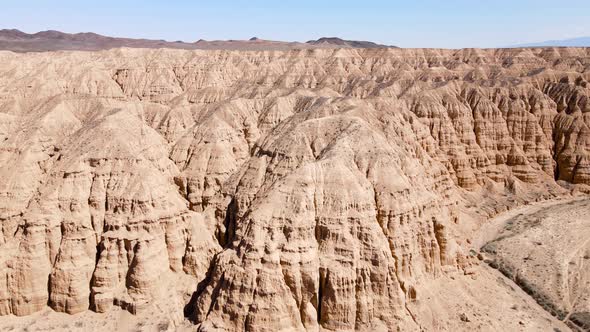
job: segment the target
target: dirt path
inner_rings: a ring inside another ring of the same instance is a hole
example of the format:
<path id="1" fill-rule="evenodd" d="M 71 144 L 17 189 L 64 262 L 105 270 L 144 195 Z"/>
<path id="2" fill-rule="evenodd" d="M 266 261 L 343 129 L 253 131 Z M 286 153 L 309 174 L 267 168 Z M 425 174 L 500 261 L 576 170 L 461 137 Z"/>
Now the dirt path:
<path id="1" fill-rule="evenodd" d="M 588 280 L 589 276 L 586 261 L 590 250 L 588 237 L 590 230 L 588 215 L 590 211 L 590 198 L 586 196 L 557 199 L 523 206 L 501 214 L 489 220 L 479 231 L 473 242 L 474 248 L 480 248 L 489 243 L 490 247 L 486 247 L 486 256 L 494 263 L 489 265 L 496 267 L 507 277 L 512 279 L 544 308 L 569 326 L 572 330 L 587 331 L 590 326 L 590 321 L 586 313 L 588 308 L 584 301 L 589 295 Z"/>
<path id="2" fill-rule="evenodd" d="M 496 239 L 504 227 L 507 221 L 521 214 L 532 214 L 542 210 L 553 206 L 575 201 L 585 200 L 589 197 L 567 197 L 565 198 L 558 198 L 546 201 L 536 202 L 518 207 L 513 209 L 499 214 L 486 222 L 486 223 L 477 233 L 472 242 L 473 247 L 479 249 L 487 243 Z"/>

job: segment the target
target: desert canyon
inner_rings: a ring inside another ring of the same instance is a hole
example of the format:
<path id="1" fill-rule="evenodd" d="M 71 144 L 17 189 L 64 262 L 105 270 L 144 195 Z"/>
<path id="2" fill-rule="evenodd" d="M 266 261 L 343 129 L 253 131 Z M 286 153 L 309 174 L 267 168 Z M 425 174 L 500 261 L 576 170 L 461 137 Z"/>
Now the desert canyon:
<path id="1" fill-rule="evenodd" d="M 590 48 L 430 49 L 312 47 L 300 49 L 202 50 L 123 48 L 90 51 L 0 52 L 0 330 L 282 331 L 587 331 L 590 321 Z"/>

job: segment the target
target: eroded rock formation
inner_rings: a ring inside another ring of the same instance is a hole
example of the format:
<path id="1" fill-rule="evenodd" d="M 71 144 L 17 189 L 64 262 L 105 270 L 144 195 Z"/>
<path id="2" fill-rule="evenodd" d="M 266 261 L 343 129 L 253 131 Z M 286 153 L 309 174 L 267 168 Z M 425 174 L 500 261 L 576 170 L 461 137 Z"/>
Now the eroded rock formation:
<path id="1" fill-rule="evenodd" d="M 204 330 L 417 330 L 431 324 L 408 304 L 420 300 L 422 285 L 454 271 L 466 271 L 477 261 L 469 253 L 469 228 L 477 228 L 464 214 L 471 209 L 486 217 L 515 205 L 589 189 L 590 181 L 590 49 L 421 50 L 355 49 L 241 52 L 119 49 L 92 53 L 76 52 L 28 54 L 0 53 L 0 314 L 28 315 L 49 306 L 56 311 L 74 313 L 90 310 L 107 313 L 115 305 L 135 313 L 167 299 L 171 288 L 176 302 L 186 304 L 185 314 Z M 189 277 L 192 283 L 170 281 Z"/>

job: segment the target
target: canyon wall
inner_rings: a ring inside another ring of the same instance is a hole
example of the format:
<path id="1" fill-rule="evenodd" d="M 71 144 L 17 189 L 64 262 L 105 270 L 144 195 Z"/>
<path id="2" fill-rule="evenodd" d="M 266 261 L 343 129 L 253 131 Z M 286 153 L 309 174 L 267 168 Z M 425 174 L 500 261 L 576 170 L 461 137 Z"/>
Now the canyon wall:
<path id="1" fill-rule="evenodd" d="M 0 52 L 0 309 L 0 315 L 29 315 L 48 306 L 58 312 L 109 311 L 114 305 L 135 313 L 172 298 L 185 310 L 172 313 L 177 321 L 187 317 L 204 330 L 368 330 L 387 329 L 417 330 L 420 320 L 407 304 L 421 297 L 421 286 L 451 271 L 468 271 L 475 258 L 469 254 L 469 229 L 477 228 L 465 211 L 488 217 L 512 206 L 590 189 L 590 49 L 555 49 L 442 50 L 430 49 L 355 49 L 243 52 L 121 49 L 97 52 L 16 53 Z"/>

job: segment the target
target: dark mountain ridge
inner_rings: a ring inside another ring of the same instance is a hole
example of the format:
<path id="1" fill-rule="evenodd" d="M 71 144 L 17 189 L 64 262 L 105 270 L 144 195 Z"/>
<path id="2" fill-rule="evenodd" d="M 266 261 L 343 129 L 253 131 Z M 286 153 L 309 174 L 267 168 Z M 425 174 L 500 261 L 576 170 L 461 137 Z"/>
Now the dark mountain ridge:
<path id="1" fill-rule="evenodd" d="M 29 34 L 16 29 L 2 29 L 0 33 L 0 50 L 7 50 L 17 52 L 34 52 L 68 50 L 74 50 L 93 51 L 123 47 L 140 48 L 206 49 L 241 50 L 276 50 L 322 48 L 380 48 L 391 47 L 368 41 L 345 40 L 335 37 L 325 37 L 303 43 L 299 42 L 272 41 L 254 37 L 248 40 L 219 40 L 209 41 L 202 39 L 195 42 L 174 41 L 113 37 L 97 34 L 92 32 L 72 33 L 50 30 Z"/>

